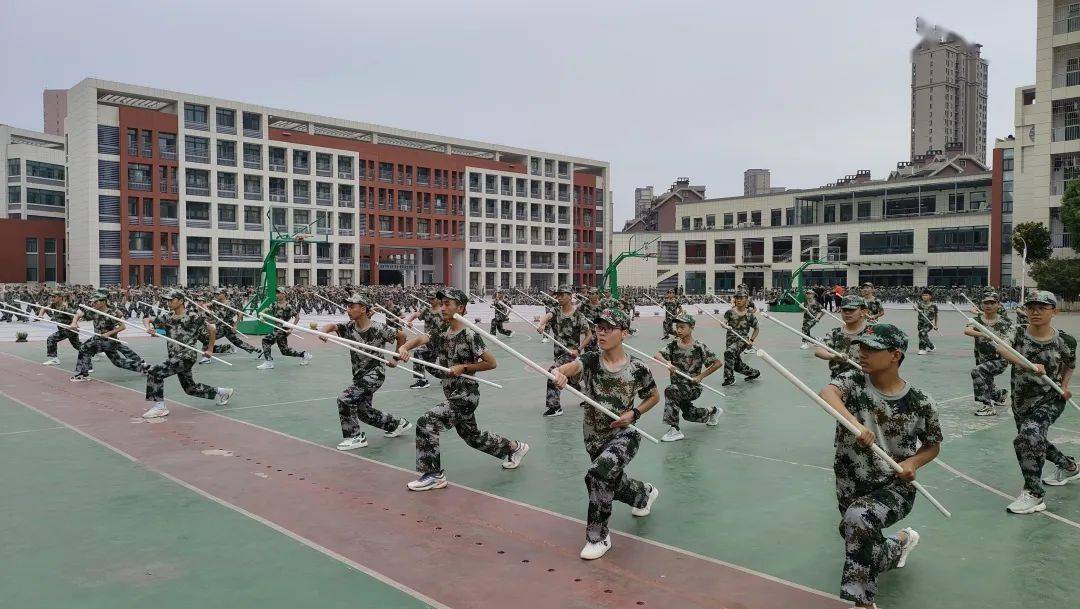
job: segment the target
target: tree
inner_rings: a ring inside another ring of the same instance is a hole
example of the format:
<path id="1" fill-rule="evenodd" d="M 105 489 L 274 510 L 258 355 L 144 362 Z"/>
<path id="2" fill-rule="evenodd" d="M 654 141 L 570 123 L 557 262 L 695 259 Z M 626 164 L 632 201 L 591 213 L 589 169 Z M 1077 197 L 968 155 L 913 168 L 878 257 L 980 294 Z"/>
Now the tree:
<path id="1" fill-rule="evenodd" d="M 1023 252 L 1025 242 L 1027 246 L 1027 262 L 1031 264 L 1047 260 L 1052 256 L 1051 237 L 1049 231 L 1042 222 L 1024 222 L 1014 226 L 1011 242 L 1014 249 L 1018 254 Z"/>
<path id="2" fill-rule="evenodd" d="M 1060 298 L 1064 300 L 1076 300 L 1080 292 L 1080 259 L 1076 258 L 1066 259 L 1059 258 L 1044 260 L 1034 264 L 1031 275 L 1041 289 L 1053 292 Z"/>
<path id="3" fill-rule="evenodd" d="M 1062 223 L 1067 233 L 1080 237 L 1080 181 L 1075 180 L 1068 182 L 1062 199 L 1061 216 Z M 1080 239 L 1074 239 L 1072 247 L 1075 251 L 1080 252 Z"/>

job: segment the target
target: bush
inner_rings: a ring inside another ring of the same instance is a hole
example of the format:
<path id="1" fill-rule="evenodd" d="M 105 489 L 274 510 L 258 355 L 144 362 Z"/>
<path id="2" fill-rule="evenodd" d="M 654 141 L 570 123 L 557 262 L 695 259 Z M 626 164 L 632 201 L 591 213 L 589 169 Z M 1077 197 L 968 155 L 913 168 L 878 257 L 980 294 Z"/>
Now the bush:
<path id="1" fill-rule="evenodd" d="M 16 335 L 16 342 L 22 343 L 27 342 L 28 337 L 28 333 L 26 332 L 18 332 Z"/>
<path id="2" fill-rule="evenodd" d="M 1039 289 L 1048 290 L 1056 294 L 1062 300 L 1076 300 L 1080 292 L 1080 258 L 1063 259 L 1055 258 L 1033 264 L 1031 276 L 1037 282 Z"/>

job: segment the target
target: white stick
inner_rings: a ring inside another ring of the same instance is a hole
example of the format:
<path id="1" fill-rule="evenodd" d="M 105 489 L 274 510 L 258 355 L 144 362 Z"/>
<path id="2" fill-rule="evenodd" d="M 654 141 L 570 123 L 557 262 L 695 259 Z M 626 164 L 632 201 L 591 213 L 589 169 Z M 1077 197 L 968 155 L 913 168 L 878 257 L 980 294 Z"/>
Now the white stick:
<path id="1" fill-rule="evenodd" d="M 455 318 L 474 331 L 481 334 L 488 339 L 505 350 L 520 361 L 550 380 L 555 381 L 555 375 L 507 345 L 496 337 L 486 332 L 474 323 L 455 313 Z M 614 420 L 620 417 L 579 390 L 567 384 L 565 388 L 588 404 L 599 410 Z M 659 443 L 656 439 L 631 423 L 630 427 L 646 438 L 655 443 Z"/>
<path id="2" fill-rule="evenodd" d="M 859 432 L 855 424 L 844 417 L 831 405 L 796 376 L 763 350 L 758 350 L 756 354 L 765 361 L 844 427 L 853 434 L 858 436 Z M 896 472 L 903 471 L 898 463 L 876 442 L 869 446 L 872 452 Z M 951 517 L 951 513 L 939 502 L 916 480 L 909 483 L 946 517 Z"/>
<path id="3" fill-rule="evenodd" d="M 226 327 L 230 328 L 239 335 L 241 334 L 235 326 L 227 322 L 222 318 L 214 313 L 207 307 L 185 296 L 183 297 L 198 308 L 206 313 Z M 255 348 L 255 346 L 241 339 L 242 342 L 250 347 Z"/>
<path id="4" fill-rule="evenodd" d="M 82 334 L 87 334 L 100 337 L 109 340 L 117 342 L 121 344 L 128 345 L 126 342 L 114 337 L 105 336 L 94 331 L 83 329 L 78 327 L 72 328 L 54 320 L 29 313 L 20 310 L 0 303 L 0 311 L 6 311 L 16 315 L 26 317 L 26 318 L 53 324 L 59 328 L 72 330 Z"/>
<path id="5" fill-rule="evenodd" d="M 213 300 L 210 304 L 216 304 L 234 312 L 244 317 L 252 317 L 253 319 L 257 319 L 254 315 L 250 315 L 223 303 Z M 268 324 L 275 328 L 280 330 L 285 329 L 280 326 L 273 324 Z M 304 340 L 304 336 L 293 334 L 291 335 L 299 339 Z M 277 319 L 268 315 L 264 316 L 272 319 Z M 263 313 L 258 313 L 259 317 L 263 317 Z"/>
<path id="6" fill-rule="evenodd" d="M 140 304 L 144 306 L 149 307 L 154 314 L 160 314 L 162 308 L 155 305 L 150 304 L 143 301 L 135 300 L 136 304 Z"/>
<path id="7" fill-rule="evenodd" d="M 733 329 L 720 318 L 703 310 L 699 305 L 697 308 L 699 314 L 704 314 L 717 322 L 728 331 L 732 333 L 744 342 L 748 347 L 753 348 L 753 343 L 748 339 Z"/>
<path id="8" fill-rule="evenodd" d="M 514 288 L 517 292 L 531 301 L 541 306 L 544 306 L 543 302 L 520 290 L 521 289 Z"/>
<path id="9" fill-rule="evenodd" d="M 720 391 L 703 383 L 699 383 L 691 376 L 675 367 L 674 364 L 670 364 L 669 370 L 675 374 L 688 380 L 722 397 L 727 397 L 727 395 Z M 623 341 L 623 347 L 624 347 L 668 369 L 669 365 L 642 351 Z"/>
<path id="10" fill-rule="evenodd" d="M 62 324 L 54 320 L 33 314 L 28 314 L 36 319 L 55 324 L 59 328 L 67 329 L 79 333 L 94 335 L 126 345 L 130 346 L 129 344 L 117 338 L 103 336 L 92 331 L 83 329 L 76 327 L 72 328 L 70 325 Z M 37 305 L 19 300 L 15 300 L 15 302 L 33 307 L 35 307 L 59 314 L 71 316 L 74 320 L 74 314 L 55 309 L 42 305 Z M 14 312 L 18 309 L 7 307 Z M 96 312 L 101 313 L 95 309 L 90 309 Z M 28 315 L 24 311 L 21 315 Z"/>
<path id="11" fill-rule="evenodd" d="M 267 318 L 289 327 L 318 336 L 326 337 L 330 340 L 337 340 L 365 349 L 393 357 L 397 357 L 397 352 L 377 347 L 361 342 L 352 340 L 301 327 L 286 321 L 276 318 L 265 313 L 259 313 L 260 317 Z M 448 368 L 417 358 L 411 360 L 416 364 L 422 365 L 445 372 L 449 372 Z M 466 374 L 463 374 L 458 377 L 477 381 L 498 388 L 503 388 L 499 384 Z"/>
<path id="12" fill-rule="evenodd" d="M 842 325 L 844 322 L 837 316 L 828 310 L 824 305 L 820 305 L 823 312 L 828 315 L 834 319 Z M 800 307 L 801 311 L 808 312 L 805 306 L 793 295 L 789 293 L 784 293 L 789 296 L 790 296 L 791 300 Z"/>
<path id="13" fill-rule="evenodd" d="M 552 335 L 546 332 L 540 331 L 539 327 L 522 315 L 515 311 L 512 307 L 500 302 L 496 302 L 495 304 L 500 304 L 509 312 L 528 324 L 538 331 L 543 336 L 554 342 L 554 344 L 558 346 L 568 353 L 570 353 L 570 349 L 560 342 Z"/>
<path id="14" fill-rule="evenodd" d="M 405 329 L 412 331 L 416 333 L 423 334 L 430 337 L 430 335 L 425 332 L 411 328 L 405 320 L 392 313 L 377 303 L 372 303 L 374 307 L 381 311 L 389 318 L 393 318 L 400 322 Z"/>
<path id="15" fill-rule="evenodd" d="M 413 294 L 409 294 L 410 296 L 418 301 L 424 306 L 428 308 L 430 308 L 430 306 L 427 302 Z"/>
<path id="16" fill-rule="evenodd" d="M 928 322 L 939 335 L 944 336 L 942 332 L 939 330 L 931 319 L 919 309 L 918 305 L 912 300 L 908 298 L 908 301 L 913 307 L 920 316 Z"/>
<path id="17" fill-rule="evenodd" d="M 317 293 L 313 293 L 313 295 L 322 300 L 334 306 L 338 309 L 344 311 L 345 307 L 326 298 Z"/>
<path id="18" fill-rule="evenodd" d="M 762 316 L 792 332 L 800 336 L 804 339 L 824 349 L 833 356 L 842 358 L 843 362 L 852 366 L 861 371 L 862 367 L 856 362 L 852 360 L 848 354 L 841 353 L 833 349 L 823 342 L 808 335 L 783 322 L 766 312 L 762 312 Z"/>
<path id="19" fill-rule="evenodd" d="M 416 375 L 416 371 L 402 364 L 394 365 L 391 361 L 380 358 L 370 352 L 359 349 L 343 341 L 349 340 L 341 337 L 324 333 L 327 337 L 325 341 L 335 344 L 364 357 L 376 360 L 387 365 L 388 367 L 404 371 Z"/>
<path id="20" fill-rule="evenodd" d="M 152 335 L 162 338 L 171 343 L 175 344 L 204 356 L 204 352 L 194 347 L 153 331 Z M 127 326 L 134 326 L 126 321 L 84 305 L 78 305 L 83 309 L 88 310 L 119 322 Z M 210 358 L 232 367 L 232 364 L 211 354 Z M 146 332 L 146 327 L 140 327 L 139 329 Z"/>

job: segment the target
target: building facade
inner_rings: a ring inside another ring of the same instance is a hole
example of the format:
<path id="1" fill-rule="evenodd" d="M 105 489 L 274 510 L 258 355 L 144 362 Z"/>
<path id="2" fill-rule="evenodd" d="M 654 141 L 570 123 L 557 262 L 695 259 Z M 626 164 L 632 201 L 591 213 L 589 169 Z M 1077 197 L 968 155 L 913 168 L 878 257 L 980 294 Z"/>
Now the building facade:
<path id="1" fill-rule="evenodd" d="M 981 45 L 968 43 L 954 33 L 933 30 L 918 43 L 912 51 L 911 98 L 911 158 L 929 151 L 956 150 L 984 162 L 987 146 L 987 92 L 988 62 L 981 57 Z"/>
<path id="2" fill-rule="evenodd" d="M 756 196 L 770 193 L 771 188 L 771 173 L 769 169 L 748 169 L 744 171 L 744 196 Z"/>
<path id="3" fill-rule="evenodd" d="M 0 193 L 0 218 L 19 219 L 63 219 L 65 215 L 65 194 L 66 176 L 64 138 L 0 124 L 0 159 L 4 160 L 1 170 L 5 187 Z"/>
<path id="4" fill-rule="evenodd" d="M 288 246 L 277 253 L 279 284 L 445 283 L 483 287 L 549 285 L 558 282 L 594 285 L 610 241 L 610 166 L 600 161 L 446 137 L 160 89 L 88 79 L 71 88 L 56 104 L 67 109 L 63 121 L 68 144 L 69 281 L 99 284 L 251 284 L 258 281 L 262 258 L 269 251 L 271 232 L 303 232 L 313 235 L 307 242 Z"/>

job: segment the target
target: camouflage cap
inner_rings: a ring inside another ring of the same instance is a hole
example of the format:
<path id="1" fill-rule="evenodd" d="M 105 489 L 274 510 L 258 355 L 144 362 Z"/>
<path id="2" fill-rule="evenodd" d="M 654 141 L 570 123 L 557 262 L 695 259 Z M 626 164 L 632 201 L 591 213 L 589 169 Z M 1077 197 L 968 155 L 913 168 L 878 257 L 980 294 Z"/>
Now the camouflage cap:
<path id="1" fill-rule="evenodd" d="M 97 291 L 91 294 L 91 301 L 94 302 L 100 301 L 108 299 L 108 294 L 103 291 Z"/>
<path id="2" fill-rule="evenodd" d="M 343 301 L 347 304 L 358 304 L 370 309 L 372 307 L 370 299 L 366 295 L 359 293 L 353 293 Z"/>
<path id="3" fill-rule="evenodd" d="M 980 302 L 999 302 L 999 297 L 997 293 L 993 291 L 988 291 L 983 294 Z"/>
<path id="4" fill-rule="evenodd" d="M 596 323 L 604 322 L 616 327 L 624 329 L 629 329 L 630 325 L 630 321 L 625 312 L 620 309 L 610 307 L 606 307 L 596 314 L 593 320 Z"/>
<path id="5" fill-rule="evenodd" d="M 565 285 L 558 285 L 552 290 L 554 294 L 565 293 L 572 293 L 573 291 L 569 286 Z"/>
<path id="6" fill-rule="evenodd" d="M 673 323 L 685 323 L 691 326 L 695 328 L 696 322 L 695 318 L 688 313 L 683 312 L 673 318 Z"/>
<path id="7" fill-rule="evenodd" d="M 449 288 L 441 292 L 443 297 L 441 298 L 453 300 L 460 304 L 468 304 L 469 299 L 465 292 L 456 288 Z"/>
<path id="8" fill-rule="evenodd" d="M 890 349 L 896 349 L 902 352 L 907 350 L 908 340 L 904 332 L 894 325 L 886 323 L 868 325 L 864 333 L 851 339 L 851 342 L 865 344 L 868 348 L 877 350 Z"/>
<path id="9" fill-rule="evenodd" d="M 184 300 L 184 293 L 178 289 L 166 290 L 162 295 L 162 300 L 168 300 L 177 299 Z"/>
<path id="10" fill-rule="evenodd" d="M 1028 295 L 1024 302 L 1025 306 L 1029 304 L 1045 304 L 1057 308 L 1057 298 L 1052 292 L 1045 290 L 1039 290 Z"/>
<path id="11" fill-rule="evenodd" d="M 733 297 L 736 298 L 747 298 L 749 295 L 746 291 L 742 290 L 738 290 L 734 293 Z"/>
<path id="12" fill-rule="evenodd" d="M 841 309 L 854 309 L 865 308 L 866 306 L 865 300 L 861 297 L 857 295 L 845 295 L 841 301 Z"/>
<path id="13" fill-rule="evenodd" d="M 595 287 L 589 287 L 587 291 L 589 295 L 599 294 L 599 290 Z"/>
<path id="14" fill-rule="evenodd" d="M 278 286 L 276 289 L 276 293 L 279 294 L 285 294 L 287 289 L 283 286 Z"/>
<path id="15" fill-rule="evenodd" d="M 873 288 L 874 286 L 872 282 L 867 281 L 867 282 L 862 283 L 861 286 L 863 288 Z"/>

